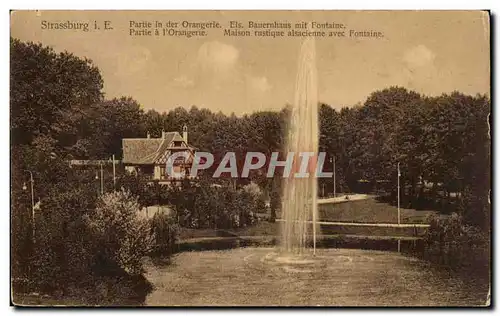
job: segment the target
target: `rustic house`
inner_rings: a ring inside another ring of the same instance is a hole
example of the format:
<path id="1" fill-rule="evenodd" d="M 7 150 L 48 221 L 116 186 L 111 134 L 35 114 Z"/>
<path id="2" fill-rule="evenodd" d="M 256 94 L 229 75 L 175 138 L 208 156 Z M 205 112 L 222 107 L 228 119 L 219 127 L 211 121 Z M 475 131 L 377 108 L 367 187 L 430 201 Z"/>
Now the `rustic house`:
<path id="1" fill-rule="evenodd" d="M 173 154 L 181 151 L 187 153 L 187 158 L 182 157 L 174 160 L 173 167 L 173 171 L 177 173 L 185 172 L 187 178 L 193 161 L 195 148 L 188 145 L 187 138 L 187 127 L 184 125 L 182 137 L 178 132 L 162 132 L 161 138 L 151 138 L 148 133 L 147 138 L 126 138 L 122 140 L 122 145 L 123 157 L 122 162 L 128 172 L 135 174 L 140 174 L 149 176 L 151 180 L 156 180 L 162 182 L 167 182 L 180 180 L 183 178 L 173 177 L 167 172 L 167 160 Z"/>

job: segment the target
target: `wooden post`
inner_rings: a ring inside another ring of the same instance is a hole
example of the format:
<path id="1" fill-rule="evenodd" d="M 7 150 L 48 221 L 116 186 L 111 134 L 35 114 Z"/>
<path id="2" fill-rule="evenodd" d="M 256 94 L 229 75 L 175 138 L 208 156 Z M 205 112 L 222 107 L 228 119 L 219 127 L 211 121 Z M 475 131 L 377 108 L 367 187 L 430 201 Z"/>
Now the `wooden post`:
<path id="1" fill-rule="evenodd" d="M 336 159 L 334 155 L 333 157 L 333 178 L 334 186 L 333 190 L 334 196 L 332 197 L 336 197 L 336 168 L 335 163 L 336 165 Z"/>
<path id="2" fill-rule="evenodd" d="M 113 189 L 116 190 L 116 175 L 115 160 L 115 156 L 113 153 L 112 157 L 113 169 Z"/>
<path id="3" fill-rule="evenodd" d="M 316 214 L 315 209 L 317 206 L 318 205 L 313 205 L 312 209 L 311 207 L 313 214 L 312 213 L 313 223 L 313 254 L 315 257 L 316 251 Z M 314 202 L 314 199 L 313 200 Z"/>
<path id="4" fill-rule="evenodd" d="M 97 189 L 97 196 L 99 199 L 100 193 L 100 187 L 98 184 Z M 95 179 L 98 180 L 99 180 L 99 174 L 97 170 L 96 173 Z"/>
<path id="5" fill-rule="evenodd" d="M 100 165 L 101 181 L 100 180 L 101 184 L 101 194 L 102 196 L 104 192 L 104 188 L 103 173 L 103 165 L 101 161 Z"/>
<path id="6" fill-rule="evenodd" d="M 30 179 L 31 195 L 32 213 L 32 234 L 33 240 L 35 243 L 36 239 L 36 221 L 35 212 L 34 193 L 34 180 L 33 175 L 31 171 L 29 171 L 30 175 Z"/>
<path id="7" fill-rule="evenodd" d="M 398 224 L 401 224 L 400 219 L 400 174 L 400 164 L 398 161 L 397 168 L 398 177 L 397 180 L 397 201 L 398 219 Z"/>

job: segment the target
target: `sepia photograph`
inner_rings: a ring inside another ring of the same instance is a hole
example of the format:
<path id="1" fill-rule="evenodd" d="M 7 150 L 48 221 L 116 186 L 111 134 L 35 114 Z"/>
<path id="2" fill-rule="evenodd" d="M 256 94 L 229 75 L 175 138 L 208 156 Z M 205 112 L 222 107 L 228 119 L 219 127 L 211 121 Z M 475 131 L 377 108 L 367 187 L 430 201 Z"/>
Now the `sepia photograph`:
<path id="1" fill-rule="evenodd" d="M 491 70 L 490 11 L 461 11 L 209 10 L 91 11 L 11 10 L 10 15 L 10 305 L 17 307 L 324 307 L 492 307 Z"/>

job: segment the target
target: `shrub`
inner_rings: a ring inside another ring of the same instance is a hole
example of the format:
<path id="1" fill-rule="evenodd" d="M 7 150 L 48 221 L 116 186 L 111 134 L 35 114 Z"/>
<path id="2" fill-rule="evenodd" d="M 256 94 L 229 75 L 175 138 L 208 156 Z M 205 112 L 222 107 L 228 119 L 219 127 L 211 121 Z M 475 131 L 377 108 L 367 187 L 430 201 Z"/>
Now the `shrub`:
<path id="1" fill-rule="evenodd" d="M 256 200 L 263 200 L 263 193 L 261 189 L 257 184 L 252 182 L 242 187 L 242 190 L 250 195 Z"/>
<path id="2" fill-rule="evenodd" d="M 265 205 L 261 197 L 254 190 L 240 189 L 238 190 L 231 186 L 221 186 L 200 185 L 187 190 L 179 191 L 178 195 L 182 194 L 182 199 L 178 198 L 171 203 L 176 205 L 177 212 L 180 212 L 179 223 L 183 226 L 191 228 L 206 228 L 225 229 L 243 227 L 253 224 L 256 218 L 256 213 L 265 211 Z"/>
<path id="3" fill-rule="evenodd" d="M 96 241 L 98 258 L 102 268 L 120 268 L 132 275 L 137 275 L 143 273 L 143 257 L 151 251 L 154 245 L 154 235 L 151 231 L 150 225 L 147 219 L 144 219 L 139 216 L 140 206 L 136 198 L 131 195 L 128 191 L 123 190 L 115 192 L 104 194 L 98 202 L 95 212 L 86 219 Z"/>
<path id="4" fill-rule="evenodd" d="M 428 219 L 430 226 L 424 238 L 425 246 L 425 256 L 434 261 L 454 267 L 469 265 L 472 262 L 488 262 L 488 236 L 476 226 L 469 225 L 465 222 L 463 217 L 455 213 L 447 217 L 442 217 L 438 215 L 431 215 Z"/>
<path id="5" fill-rule="evenodd" d="M 91 267 L 93 258 L 92 253 L 94 242 L 92 235 L 83 219 L 88 209 L 93 207 L 93 202 L 82 198 L 87 192 L 77 189 L 72 189 L 67 191 L 57 192 L 52 190 L 50 197 L 43 201 L 41 209 L 36 212 L 36 240 L 32 259 L 29 263 L 31 270 L 31 279 L 35 284 L 35 289 L 43 292 L 61 289 L 65 286 L 78 283 L 87 278 Z"/>
<path id="6" fill-rule="evenodd" d="M 101 197 L 96 205 L 87 192 L 72 188 L 68 190 L 51 191 L 49 197 L 42 201 L 41 209 L 36 213 L 36 241 L 32 252 L 30 251 L 30 261 L 26 263 L 29 270 L 28 285 L 19 276 L 13 285 L 14 295 L 26 292 L 38 292 L 51 295 L 55 298 L 74 298 L 87 304 L 129 304 L 141 304 L 152 287 L 142 275 L 142 257 L 149 252 L 154 234 L 150 229 L 150 223 L 138 216 L 139 207 L 135 198 L 125 191 L 106 194 Z M 15 296 L 17 303 L 20 297 Z"/>
<path id="7" fill-rule="evenodd" d="M 176 241 L 177 241 L 179 232 L 179 227 L 174 218 L 170 215 L 166 213 L 162 212 L 156 212 L 151 221 L 151 231 L 154 237 L 154 241 L 155 253 L 163 255 L 168 255 L 173 253 Z"/>

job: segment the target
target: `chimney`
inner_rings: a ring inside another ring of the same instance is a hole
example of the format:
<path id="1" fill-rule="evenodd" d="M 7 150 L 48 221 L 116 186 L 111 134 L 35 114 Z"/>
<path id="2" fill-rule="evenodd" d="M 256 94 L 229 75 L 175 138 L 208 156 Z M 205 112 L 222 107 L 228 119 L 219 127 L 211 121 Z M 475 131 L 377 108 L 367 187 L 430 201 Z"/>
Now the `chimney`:
<path id="1" fill-rule="evenodd" d="M 164 139 L 165 139 L 166 134 L 164 130 L 162 130 L 161 138 Z"/>
<path id="2" fill-rule="evenodd" d="M 187 125 L 184 125 L 183 128 L 183 138 L 186 144 L 188 144 L 188 136 Z"/>
<path id="3" fill-rule="evenodd" d="M 150 133 L 148 130 L 147 135 L 147 139 L 150 139 Z"/>

